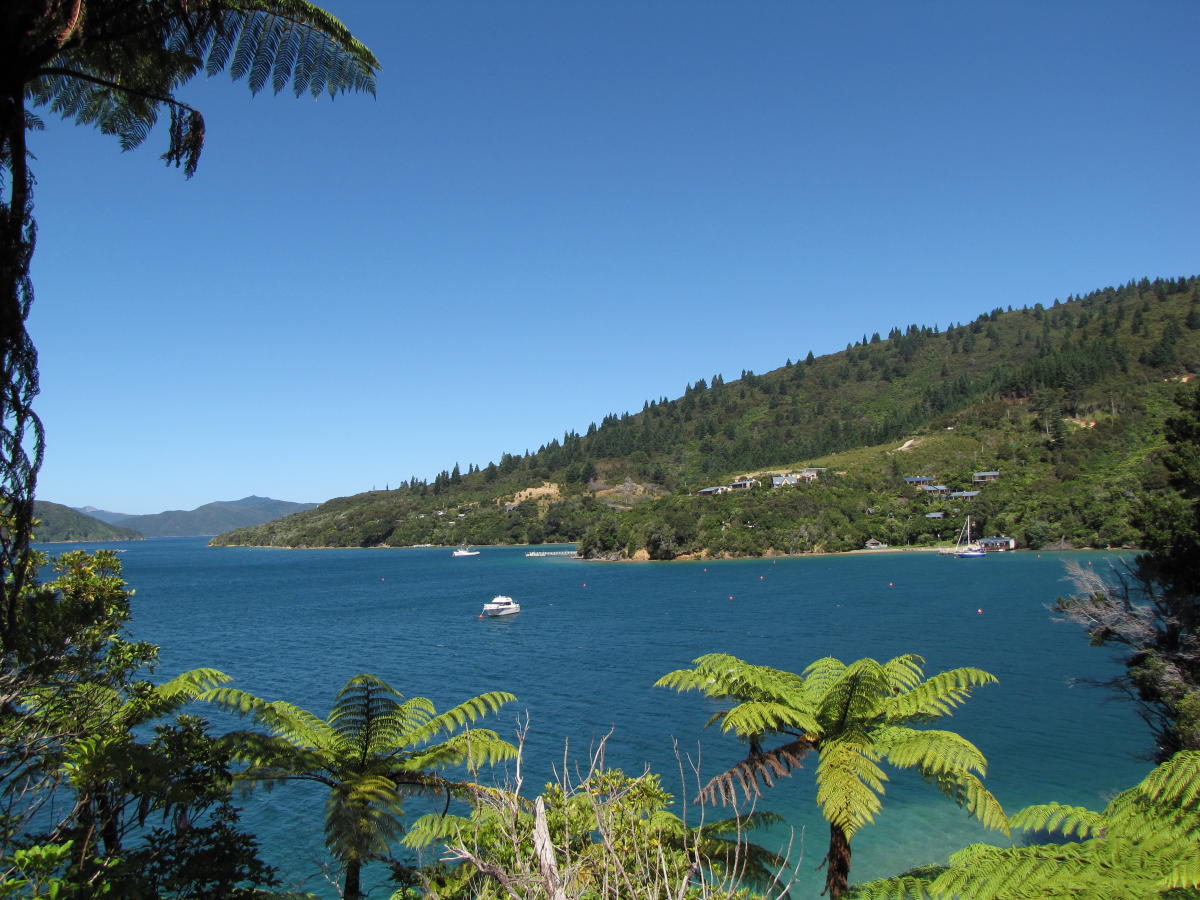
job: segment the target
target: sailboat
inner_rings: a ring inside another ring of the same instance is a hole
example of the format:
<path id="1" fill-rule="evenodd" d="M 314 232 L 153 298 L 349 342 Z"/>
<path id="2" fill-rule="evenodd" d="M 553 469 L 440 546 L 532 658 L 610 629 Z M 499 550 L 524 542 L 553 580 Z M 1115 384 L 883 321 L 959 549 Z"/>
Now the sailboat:
<path id="1" fill-rule="evenodd" d="M 953 552 L 954 558 L 977 558 L 986 556 L 986 551 L 977 543 L 971 540 L 970 530 L 971 524 L 970 518 L 968 515 L 963 528 L 960 533 Z"/>

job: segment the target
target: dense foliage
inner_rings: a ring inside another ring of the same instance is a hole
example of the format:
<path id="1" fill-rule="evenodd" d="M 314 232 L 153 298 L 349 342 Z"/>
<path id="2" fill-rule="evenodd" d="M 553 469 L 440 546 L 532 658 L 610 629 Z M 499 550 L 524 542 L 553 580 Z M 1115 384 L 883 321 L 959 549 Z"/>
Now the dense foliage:
<path id="1" fill-rule="evenodd" d="M 690 825 L 673 807 L 673 796 L 664 789 L 659 776 L 648 772 L 636 778 L 602 766 L 602 746 L 584 778 L 548 784 L 532 801 L 517 790 L 481 788 L 472 795 L 470 816 L 430 814 L 415 822 L 404 842 L 413 848 L 444 846 L 443 864 L 426 868 L 418 877 L 427 898 L 495 900 L 516 895 L 528 900 L 580 897 L 617 900 L 685 897 L 691 900 L 745 900 L 757 896 L 776 898 L 787 896 L 787 859 L 745 840 L 750 829 L 782 821 L 771 813 L 754 813 Z M 680 810 L 685 817 L 690 811 L 685 803 Z"/>
<path id="2" fill-rule="evenodd" d="M 0 666 L 0 799 L 6 814 L 0 818 L 0 872 L 5 896 L 91 897 L 107 893 L 122 897 L 238 897 L 274 883 L 274 873 L 258 859 L 255 838 L 241 830 L 232 800 L 231 757 L 201 719 L 179 713 L 182 705 L 225 679 L 222 674 L 201 668 L 155 684 L 148 679 L 158 648 L 128 639 L 129 598 L 115 553 L 73 551 L 56 559 L 48 584 L 28 583 L 22 592 L 21 631 Z"/>
<path id="3" fill-rule="evenodd" d="M 763 376 L 748 372 L 728 384 L 719 376 L 689 384 L 680 399 L 647 401 L 640 413 L 607 416 L 581 434 L 571 432 L 525 455 L 502 454 L 498 462 L 441 472 L 432 482 L 412 478 L 391 489 L 332 500 L 313 511 L 219 536 L 215 543 L 287 546 L 381 546 L 577 542 L 586 556 L 670 559 L 687 555 L 730 556 L 858 549 L 871 538 L 893 545 L 929 545 L 952 540 L 969 513 L 984 534 L 1007 534 L 1026 547 L 1135 545 L 1141 538 L 1131 521 L 1142 480 L 1163 469 L 1156 454 L 1177 383 L 1200 371 L 1200 278 L 1133 282 L 1042 307 L 990 311 L 968 324 L 939 329 L 913 325 L 854 343 L 839 353 L 792 362 Z M 925 474 L 952 491 L 974 490 L 973 473 L 998 470 L 1002 476 L 971 500 L 924 494 L 902 479 Z M 825 468 L 817 482 L 771 490 L 770 475 L 795 473 L 807 466 Z M 718 496 L 697 496 L 697 489 L 728 483 L 752 472 L 761 486 Z"/>

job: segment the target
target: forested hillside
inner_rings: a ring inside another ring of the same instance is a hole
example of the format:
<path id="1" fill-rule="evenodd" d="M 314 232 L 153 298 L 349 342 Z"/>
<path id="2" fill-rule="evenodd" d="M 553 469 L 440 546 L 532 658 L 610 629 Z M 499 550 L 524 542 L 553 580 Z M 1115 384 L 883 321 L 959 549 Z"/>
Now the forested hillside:
<path id="1" fill-rule="evenodd" d="M 719 375 L 688 384 L 680 398 L 647 400 L 640 412 L 609 415 L 582 434 L 570 432 L 525 455 L 503 454 L 496 463 L 444 471 L 431 482 L 411 478 L 397 488 L 333 500 L 312 511 L 219 536 L 214 543 L 285 546 L 350 546 L 577 541 L 589 555 L 665 557 L 852 550 L 871 538 L 891 544 L 930 544 L 951 539 L 968 513 L 989 533 L 1011 534 L 1024 546 L 1116 546 L 1131 543 L 1130 506 L 1138 492 L 1154 487 L 1162 421 L 1180 384 L 1200 370 L 1200 279 L 1140 281 L 1022 309 L 998 308 L 945 330 L 914 324 L 860 337 L 839 353 L 788 361 L 777 370 L 725 382 Z M 925 494 L 903 478 L 926 475 L 951 491 L 968 490 L 981 470 L 1002 473 L 973 499 Z M 758 475 L 759 487 L 713 496 L 696 496 L 697 489 L 725 484 L 747 474 Z M 810 467 L 825 469 L 814 482 L 772 489 L 769 478 Z"/>
<path id="2" fill-rule="evenodd" d="M 34 501 L 34 516 L 38 523 L 34 530 L 34 540 L 45 542 L 97 541 L 140 540 L 144 536 L 134 529 L 110 524 L 84 514 L 64 505 L 43 501 Z"/>

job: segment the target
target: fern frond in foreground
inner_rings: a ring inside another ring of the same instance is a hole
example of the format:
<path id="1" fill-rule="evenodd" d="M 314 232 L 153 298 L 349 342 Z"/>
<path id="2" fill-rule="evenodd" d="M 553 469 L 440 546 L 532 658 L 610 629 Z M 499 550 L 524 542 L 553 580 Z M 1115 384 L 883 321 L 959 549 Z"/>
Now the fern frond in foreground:
<path id="1" fill-rule="evenodd" d="M 1014 827 L 1043 830 L 1073 839 L 1063 843 L 1002 848 L 978 843 L 951 856 L 949 867 L 874 881 L 855 888 L 854 900 L 953 900 L 1023 900 L 1027 898 L 1200 898 L 1200 755 L 1200 751 L 1183 751 L 1158 767 L 1136 786 L 1116 796 L 1102 813 L 1052 803 L 1026 808 L 1011 818 Z"/>

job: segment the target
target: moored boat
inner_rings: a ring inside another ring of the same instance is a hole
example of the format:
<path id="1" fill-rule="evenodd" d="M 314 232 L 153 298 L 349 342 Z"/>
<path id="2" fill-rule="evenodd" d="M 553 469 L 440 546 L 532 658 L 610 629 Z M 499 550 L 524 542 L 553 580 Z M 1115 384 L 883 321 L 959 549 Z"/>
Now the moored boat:
<path id="1" fill-rule="evenodd" d="M 970 530 L 971 526 L 970 516 L 967 515 L 963 530 L 960 534 L 953 554 L 955 558 L 980 558 L 986 556 L 986 552 L 981 545 L 971 540 Z"/>
<path id="2" fill-rule="evenodd" d="M 491 617 L 495 617 L 515 614 L 520 612 L 520 605 L 514 601 L 511 597 L 504 595 L 497 595 L 489 602 L 484 604 L 483 609 L 483 614 Z"/>

